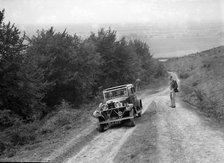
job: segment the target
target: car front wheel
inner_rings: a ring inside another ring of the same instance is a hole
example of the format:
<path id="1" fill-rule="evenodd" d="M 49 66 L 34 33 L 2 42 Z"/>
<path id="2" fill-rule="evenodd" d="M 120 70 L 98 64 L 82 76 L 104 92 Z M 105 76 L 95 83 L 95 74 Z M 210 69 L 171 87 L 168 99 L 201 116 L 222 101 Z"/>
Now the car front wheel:
<path id="1" fill-rule="evenodd" d="M 106 128 L 105 124 L 100 124 L 98 129 L 100 133 L 101 132 L 104 132 L 105 130 L 105 126 Z"/>

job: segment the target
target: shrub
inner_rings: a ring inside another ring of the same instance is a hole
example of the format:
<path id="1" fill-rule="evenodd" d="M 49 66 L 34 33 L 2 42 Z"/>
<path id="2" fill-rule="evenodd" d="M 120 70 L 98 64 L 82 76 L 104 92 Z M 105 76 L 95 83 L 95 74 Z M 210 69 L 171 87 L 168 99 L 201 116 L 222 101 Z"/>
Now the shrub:
<path id="1" fill-rule="evenodd" d="M 198 100 L 201 102 L 204 100 L 205 94 L 202 90 L 196 89 L 195 88 L 194 92 Z"/>
<path id="2" fill-rule="evenodd" d="M 4 144 L 0 139 L 0 155 L 2 155 L 6 148 L 5 142 Z"/>
<path id="3" fill-rule="evenodd" d="M 194 87 L 198 85 L 198 83 L 196 81 L 192 83 L 192 87 L 193 85 Z"/>
<path id="4" fill-rule="evenodd" d="M 179 74 L 179 77 L 182 79 L 186 79 L 190 76 L 189 75 L 188 73 L 183 73 L 183 72 Z"/>
<path id="5" fill-rule="evenodd" d="M 11 110 L 0 110 L 0 122 L 1 130 L 3 130 L 7 128 L 12 126 L 19 121 L 19 117 L 14 114 L 13 114 Z"/>
<path id="6" fill-rule="evenodd" d="M 189 86 L 186 90 L 186 87 L 183 87 L 182 91 L 184 92 L 185 96 L 185 100 L 186 100 L 190 103 L 196 106 L 202 111 L 208 114 L 206 115 L 209 116 L 213 116 L 218 119 L 222 118 L 223 116 L 223 111 L 220 109 L 218 109 L 218 102 L 215 98 L 209 97 L 203 91 L 199 89 L 189 89 Z"/>
<path id="7" fill-rule="evenodd" d="M 217 103 L 216 99 L 208 98 L 205 94 L 199 104 L 200 109 L 205 112 L 209 114 L 210 115 L 212 115 L 216 117 L 217 118 L 219 118 L 221 116 L 218 110 L 217 109 Z"/>
<path id="8" fill-rule="evenodd" d="M 39 131 L 43 134 L 52 132 L 58 128 L 71 124 L 77 118 L 78 114 L 79 111 L 77 110 L 72 109 L 72 107 L 69 103 L 64 100 L 62 100 L 61 104 L 56 107 L 58 111 L 46 121 L 46 122 Z"/>
<path id="9" fill-rule="evenodd" d="M 6 135 L 13 146 L 18 145 L 22 145 L 26 144 L 31 143 L 36 139 L 36 135 L 35 133 L 38 127 L 38 124 L 36 123 L 32 123 L 24 124 L 24 123 L 20 121 L 18 124 L 16 124 L 12 127 L 8 129 L 7 130 Z"/>
<path id="10" fill-rule="evenodd" d="M 15 152 L 15 146 L 19 145 L 32 144 L 36 140 L 37 136 L 36 132 L 39 126 L 39 123 L 37 122 L 29 123 L 25 123 L 21 120 L 17 120 L 12 127 L 9 127 L 2 132 L 1 132 L 0 136 L 0 140 L 4 140 L 4 142 L 2 141 L 0 141 L 0 155 L 4 153 L 5 152 L 10 153 L 12 154 L 9 154 L 13 156 Z"/>
<path id="11" fill-rule="evenodd" d="M 208 70 L 211 66 L 211 60 L 207 59 L 204 59 L 202 62 L 202 68 L 204 68 Z"/>

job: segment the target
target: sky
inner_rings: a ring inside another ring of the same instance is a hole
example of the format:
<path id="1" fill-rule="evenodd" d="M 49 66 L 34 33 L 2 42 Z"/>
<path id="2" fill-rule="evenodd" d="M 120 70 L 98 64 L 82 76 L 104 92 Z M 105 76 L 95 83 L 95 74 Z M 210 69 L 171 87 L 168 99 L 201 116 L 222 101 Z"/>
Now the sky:
<path id="1" fill-rule="evenodd" d="M 119 24 L 132 23 L 159 23 L 180 24 L 184 24 L 190 22 L 195 22 L 199 23 L 204 22 L 224 22 L 224 0 L 0 0 L 0 10 L 5 9 L 5 20 L 13 22 L 17 24 L 58 24 L 56 25 L 65 24 L 96 24 L 115 23 Z"/>

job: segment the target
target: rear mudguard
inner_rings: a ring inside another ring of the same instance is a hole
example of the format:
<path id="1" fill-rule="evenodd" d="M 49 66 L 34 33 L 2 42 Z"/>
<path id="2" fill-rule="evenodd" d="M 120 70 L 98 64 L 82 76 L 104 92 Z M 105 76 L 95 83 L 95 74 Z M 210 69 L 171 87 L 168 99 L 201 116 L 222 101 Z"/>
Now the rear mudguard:
<path id="1" fill-rule="evenodd" d="M 143 100 L 139 99 L 137 101 L 137 108 L 138 106 L 141 110 L 142 106 L 142 101 Z"/>

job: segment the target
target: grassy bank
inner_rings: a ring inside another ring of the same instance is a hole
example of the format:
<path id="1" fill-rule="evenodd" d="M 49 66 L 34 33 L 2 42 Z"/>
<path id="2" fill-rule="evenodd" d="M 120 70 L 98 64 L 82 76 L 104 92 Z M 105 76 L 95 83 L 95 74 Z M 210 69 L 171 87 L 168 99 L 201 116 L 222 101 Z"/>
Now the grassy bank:
<path id="1" fill-rule="evenodd" d="M 195 106 L 199 109 L 204 112 L 209 116 L 212 116 L 219 120 L 224 120 L 224 92 L 223 94 L 224 86 L 223 84 L 224 80 L 224 75 L 223 71 L 224 63 L 224 47 L 219 47 L 205 51 L 178 58 L 173 58 L 168 60 L 165 64 L 169 71 L 174 71 L 178 73 L 180 79 L 182 80 L 180 88 L 183 99 L 190 104 Z"/>

